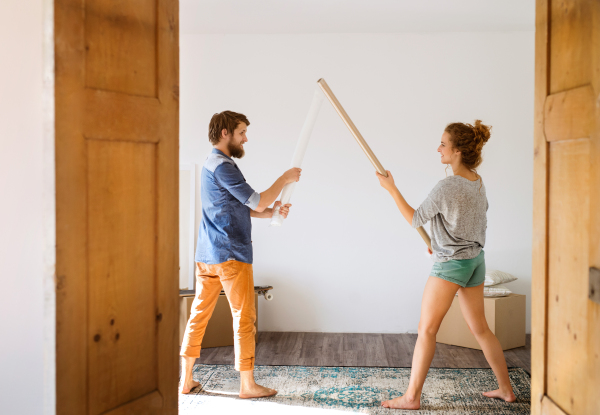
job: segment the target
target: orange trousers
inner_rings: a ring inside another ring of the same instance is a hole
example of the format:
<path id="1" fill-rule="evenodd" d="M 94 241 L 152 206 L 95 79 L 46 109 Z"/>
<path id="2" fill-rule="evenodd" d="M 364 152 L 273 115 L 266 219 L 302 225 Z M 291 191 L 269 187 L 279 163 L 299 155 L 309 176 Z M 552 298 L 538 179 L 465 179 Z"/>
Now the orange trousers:
<path id="1" fill-rule="evenodd" d="M 221 290 L 224 290 L 231 308 L 233 319 L 235 362 L 235 369 L 239 371 L 253 370 L 255 354 L 255 324 L 256 318 L 255 297 L 252 265 L 236 261 L 229 261 L 213 265 L 196 262 L 196 295 L 192 305 L 190 318 L 187 324 L 180 353 L 181 356 L 198 358 L 200 354 L 202 340 L 209 320 L 213 312 Z"/>

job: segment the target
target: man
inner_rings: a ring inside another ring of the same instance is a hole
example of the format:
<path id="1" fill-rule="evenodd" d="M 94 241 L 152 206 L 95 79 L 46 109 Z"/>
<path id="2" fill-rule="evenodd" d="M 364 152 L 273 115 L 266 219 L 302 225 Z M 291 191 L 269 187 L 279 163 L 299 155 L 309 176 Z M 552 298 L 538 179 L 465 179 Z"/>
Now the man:
<path id="1" fill-rule="evenodd" d="M 192 379 L 193 364 L 200 355 L 202 338 L 222 287 L 226 294 L 232 310 L 234 331 L 235 369 L 240 371 L 240 398 L 255 398 L 275 395 L 277 391 L 256 384 L 253 373 L 255 350 L 255 325 L 256 317 L 252 263 L 251 226 L 251 217 L 271 218 L 275 207 L 280 206 L 282 202 L 276 202 L 273 209 L 268 207 L 274 202 L 286 184 L 300 180 L 301 169 L 293 168 L 287 171 L 266 191 L 258 194 L 247 184 L 240 170 L 232 158 L 242 158 L 245 154 L 243 146 L 247 141 L 246 132 L 250 123 L 244 115 L 229 111 L 225 111 L 212 117 L 209 127 L 209 139 L 214 148 L 203 166 L 201 180 L 202 219 L 195 257 L 197 282 L 196 295 L 184 336 L 180 354 L 182 358 L 182 377 L 179 392 L 186 394 L 200 384 Z M 282 217 L 287 217 L 291 204 L 279 207 Z"/>

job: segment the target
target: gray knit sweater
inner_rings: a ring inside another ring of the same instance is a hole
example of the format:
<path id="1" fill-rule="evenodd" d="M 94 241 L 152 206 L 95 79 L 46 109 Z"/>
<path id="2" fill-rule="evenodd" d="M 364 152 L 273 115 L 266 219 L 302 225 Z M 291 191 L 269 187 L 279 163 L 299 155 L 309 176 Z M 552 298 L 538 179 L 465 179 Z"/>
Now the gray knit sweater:
<path id="1" fill-rule="evenodd" d="M 480 179 L 475 181 L 471 181 L 461 176 L 450 176 L 438 182 L 427 198 L 415 212 L 413 217 L 412 226 L 416 229 L 431 220 L 431 233 L 433 256 L 434 262 L 445 262 L 450 260 L 471 259 L 476 257 L 481 251 L 485 243 L 487 223 L 486 213 L 488 208 L 488 203 L 485 188 Z"/>

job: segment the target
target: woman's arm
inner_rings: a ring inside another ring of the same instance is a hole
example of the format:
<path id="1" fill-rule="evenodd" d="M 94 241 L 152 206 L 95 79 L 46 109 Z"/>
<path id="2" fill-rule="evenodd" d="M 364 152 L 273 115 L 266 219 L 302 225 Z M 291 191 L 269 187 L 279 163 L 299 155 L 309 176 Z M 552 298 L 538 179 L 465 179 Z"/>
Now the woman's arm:
<path id="1" fill-rule="evenodd" d="M 386 177 L 378 173 L 376 173 L 382 187 L 386 189 L 390 194 L 394 200 L 398 208 L 403 216 L 411 226 L 412 224 L 415 210 L 408 204 L 396 186 L 392 175 L 390 171 L 387 171 L 388 177 Z"/>

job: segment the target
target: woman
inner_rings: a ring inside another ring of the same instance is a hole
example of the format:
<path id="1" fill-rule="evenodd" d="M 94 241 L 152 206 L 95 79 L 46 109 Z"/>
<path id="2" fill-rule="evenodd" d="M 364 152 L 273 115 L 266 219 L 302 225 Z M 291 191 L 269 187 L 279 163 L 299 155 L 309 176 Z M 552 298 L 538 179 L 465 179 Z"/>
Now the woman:
<path id="1" fill-rule="evenodd" d="M 484 145 L 490 138 L 490 127 L 484 125 L 477 119 L 474 125 L 453 122 L 445 128 L 438 151 L 441 155 L 441 162 L 452 167 L 454 175 L 441 180 L 430 193 L 428 197 L 416 211 L 407 203 L 395 185 L 393 177 L 388 170 L 388 178 L 376 173 L 381 185 L 391 194 L 404 218 L 416 229 L 431 220 L 432 244 L 434 264 L 424 290 L 417 340 L 414 351 L 410 382 L 405 395 L 381 403 L 383 407 L 402 409 L 419 409 L 423 385 L 435 352 L 436 337 L 439 327 L 457 292 L 463 316 L 479 344 L 498 381 L 499 389 L 482 393 L 486 397 L 502 399 L 507 402 L 515 402 L 515 397 L 510 382 L 506 363 L 500 343 L 488 327 L 484 313 L 483 291 L 485 275 L 485 263 L 483 249 L 487 224 L 486 213 L 488 206 L 485 189 L 481 178 L 475 170 L 482 162 L 481 152 Z"/>

